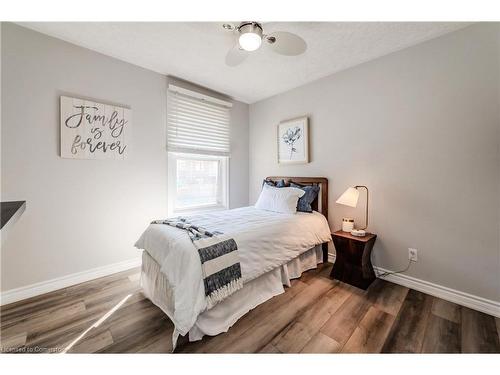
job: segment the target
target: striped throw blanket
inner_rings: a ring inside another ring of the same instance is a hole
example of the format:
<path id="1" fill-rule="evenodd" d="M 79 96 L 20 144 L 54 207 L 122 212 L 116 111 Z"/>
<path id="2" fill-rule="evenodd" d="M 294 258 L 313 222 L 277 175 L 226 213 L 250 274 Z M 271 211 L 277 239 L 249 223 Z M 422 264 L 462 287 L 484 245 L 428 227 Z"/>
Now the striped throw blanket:
<path id="1" fill-rule="evenodd" d="M 207 303 L 207 308 L 210 308 L 243 287 L 243 282 L 239 260 L 237 244 L 234 239 L 227 236 L 220 232 L 210 232 L 203 228 L 188 222 L 186 218 L 179 217 L 171 219 L 154 221 L 150 224 L 162 224 L 172 226 L 186 231 L 190 237 L 199 254 L 201 265 Z"/>

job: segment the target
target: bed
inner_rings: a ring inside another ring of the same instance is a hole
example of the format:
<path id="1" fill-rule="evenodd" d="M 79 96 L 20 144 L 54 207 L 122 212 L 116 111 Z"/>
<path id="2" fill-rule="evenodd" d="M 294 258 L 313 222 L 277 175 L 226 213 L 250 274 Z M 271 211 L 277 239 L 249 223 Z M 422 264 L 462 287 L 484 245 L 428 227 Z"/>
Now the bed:
<path id="1" fill-rule="evenodd" d="M 312 185 L 319 186 L 318 198 L 312 203 L 313 213 L 284 214 L 259 209 L 252 206 L 222 211 L 218 211 L 190 216 L 189 219 L 210 230 L 216 230 L 234 238 L 238 246 L 239 260 L 243 282 L 243 287 L 211 308 L 207 308 L 201 271 L 200 258 L 187 232 L 172 226 L 151 224 L 136 243 L 136 248 L 143 249 L 141 273 L 141 283 L 145 296 L 166 313 L 175 325 L 172 339 L 174 349 L 178 337 L 188 335 L 189 341 L 201 340 L 204 335 L 215 335 L 227 331 L 240 318 L 253 308 L 275 296 L 284 292 L 284 286 L 290 286 L 290 280 L 299 277 L 304 271 L 315 268 L 327 258 L 328 242 L 332 240 L 327 220 L 328 214 L 328 182 L 326 178 L 288 177 L 267 177 L 266 181 L 284 181 L 287 185 L 292 182 L 305 186 Z"/>

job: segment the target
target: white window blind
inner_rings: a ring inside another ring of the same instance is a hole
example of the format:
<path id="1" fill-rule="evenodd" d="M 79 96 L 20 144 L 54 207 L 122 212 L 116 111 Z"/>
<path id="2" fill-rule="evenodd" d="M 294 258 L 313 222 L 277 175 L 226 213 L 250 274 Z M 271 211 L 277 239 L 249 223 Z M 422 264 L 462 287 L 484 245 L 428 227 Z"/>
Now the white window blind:
<path id="1" fill-rule="evenodd" d="M 202 153 L 207 154 L 228 156 L 230 152 L 230 108 L 232 104 L 224 101 L 171 85 L 170 84 L 168 92 L 168 102 L 167 106 L 168 118 L 167 124 L 168 150 L 172 152 Z"/>

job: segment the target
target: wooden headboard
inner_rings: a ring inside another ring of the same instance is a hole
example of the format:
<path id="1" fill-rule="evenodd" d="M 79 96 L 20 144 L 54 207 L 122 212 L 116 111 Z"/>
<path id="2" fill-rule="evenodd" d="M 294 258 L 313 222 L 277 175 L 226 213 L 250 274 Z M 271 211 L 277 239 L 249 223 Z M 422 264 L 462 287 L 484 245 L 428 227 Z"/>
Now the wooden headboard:
<path id="1" fill-rule="evenodd" d="M 299 177 L 277 176 L 266 177 L 266 180 L 276 182 L 284 179 L 286 185 L 288 186 L 290 182 L 294 182 L 300 185 L 315 185 L 320 187 L 320 191 L 316 200 L 312 204 L 312 208 L 317 211 L 323 214 L 328 221 L 328 179 L 323 177 Z"/>
<path id="2" fill-rule="evenodd" d="M 320 191 L 316 200 L 312 204 L 312 208 L 317 211 L 324 215 L 328 222 L 328 179 L 324 177 L 300 177 L 278 176 L 271 176 L 266 178 L 266 180 L 276 182 L 282 180 L 284 180 L 287 186 L 292 182 L 302 185 L 316 185 L 320 187 Z M 325 262 L 328 261 L 328 244 L 326 243 L 322 245 L 323 251 L 323 259 Z"/>

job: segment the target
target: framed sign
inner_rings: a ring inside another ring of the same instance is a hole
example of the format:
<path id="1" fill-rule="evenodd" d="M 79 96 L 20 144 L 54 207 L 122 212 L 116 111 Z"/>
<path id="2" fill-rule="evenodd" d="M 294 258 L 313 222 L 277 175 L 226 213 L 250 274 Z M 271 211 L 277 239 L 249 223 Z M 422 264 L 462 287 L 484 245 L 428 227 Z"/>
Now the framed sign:
<path id="1" fill-rule="evenodd" d="M 301 164 L 309 162 L 309 146 L 308 117 L 302 117 L 300 118 L 294 119 L 282 122 L 278 125 L 277 137 L 278 147 L 278 164 Z"/>
<path id="2" fill-rule="evenodd" d="M 131 110 L 123 107 L 115 106 L 77 98 L 62 96 L 60 98 L 61 157 L 76 159 L 125 159 L 129 150 L 129 139 L 131 131 Z"/>

